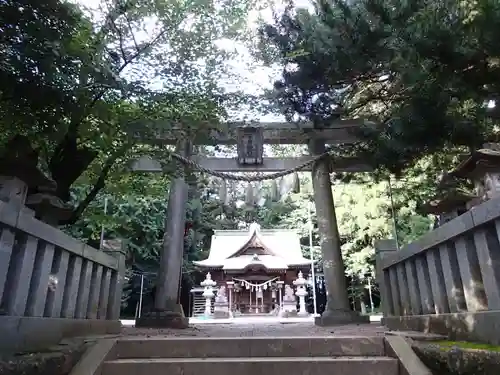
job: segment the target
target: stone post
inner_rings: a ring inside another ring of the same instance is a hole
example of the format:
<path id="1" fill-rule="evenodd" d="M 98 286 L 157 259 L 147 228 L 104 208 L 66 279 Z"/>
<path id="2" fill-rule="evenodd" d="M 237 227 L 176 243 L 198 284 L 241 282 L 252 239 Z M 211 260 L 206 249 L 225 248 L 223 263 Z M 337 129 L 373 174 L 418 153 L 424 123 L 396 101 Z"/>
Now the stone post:
<path id="1" fill-rule="evenodd" d="M 121 300 L 123 291 L 123 287 L 125 279 L 126 265 L 127 243 L 121 239 L 114 239 L 103 241 L 103 251 L 117 258 L 118 262 L 118 267 L 116 271 L 111 274 L 110 281 L 110 291 L 108 297 L 108 304 L 106 310 L 106 318 L 109 320 L 120 320 Z M 67 289 L 71 291 L 71 285 L 66 285 Z"/>
<path id="2" fill-rule="evenodd" d="M 276 282 L 278 290 L 278 303 L 280 311 L 281 311 L 282 307 L 282 300 L 283 302 L 282 295 L 282 290 L 284 282 L 284 281 L 280 281 L 282 280 Z"/>
<path id="3" fill-rule="evenodd" d="M 484 292 L 486 296 L 487 306 L 489 310 L 500 310 L 500 287 L 499 283 L 500 277 L 500 254 L 498 250 L 498 236 L 500 232 L 500 226 L 498 222 L 494 223 L 496 228 L 490 227 L 476 229 L 474 233 L 474 243 L 477 253 L 480 270 L 484 287 Z"/>
<path id="4" fill-rule="evenodd" d="M 136 327 L 167 328 L 187 328 L 189 324 L 189 319 L 185 317 L 182 307 L 179 302 L 179 289 L 183 258 L 186 203 L 188 199 L 188 186 L 185 180 L 185 168 L 180 162 L 177 166 L 177 176 L 171 183 L 167 208 L 162 252 L 160 258 L 160 267 L 157 279 L 154 310 L 146 313 L 136 321 Z M 190 142 L 182 139 L 177 146 L 176 153 L 188 158 L 190 157 L 192 146 Z"/>
<path id="5" fill-rule="evenodd" d="M 19 179 L 7 176 L 0 176 L 0 200 L 2 201 L 12 203 L 9 205 L 16 208 L 11 213 L 13 225 L 15 225 L 17 218 L 26 198 L 27 187 L 25 183 Z M 9 294 L 6 288 L 9 265 L 16 241 L 16 232 L 12 229 L 6 227 L 1 229 L 0 236 L 0 301 L 4 298 L 3 293 Z"/>
<path id="6" fill-rule="evenodd" d="M 252 311 L 252 307 L 251 309 L 252 303 L 252 288 L 250 287 L 247 288 L 249 292 L 249 313 L 253 312 Z"/>
<path id="7" fill-rule="evenodd" d="M 229 307 L 229 317 L 232 318 L 233 316 L 233 300 L 234 282 L 232 281 L 227 281 L 226 284 L 228 289 Z"/>
<path id="8" fill-rule="evenodd" d="M 323 262 L 323 268 L 327 298 L 325 310 L 321 316 L 315 318 L 315 324 L 324 326 L 354 322 L 369 322 L 369 317 L 360 315 L 351 309 L 349 302 L 345 277 L 345 269 L 341 252 L 340 236 L 338 229 L 330 177 L 330 160 L 323 158 L 315 163 L 312 168 L 312 180 L 317 218 Z M 312 156 L 322 155 L 325 151 L 325 141 L 315 139 L 310 142 L 309 149 Z"/>
<path id="9" fill-rule="evenodd" d="M 484 310 L 488 310 L 488 302 L 481 274 L 481 266 L 479 262 L 477 251 L 475 247 L 473 238 L 463 236 L 455 239 L 455 248 L 457 252 L 457 258 L 459 265 L 459 270 L 461 274 L 461 278 L 464 285 L 469 286 L 464 288 L 464 295 L 468 311 L 471 312 Z M 500 222 L 496 221 L 497 233 L 500 233 L 498 230 Z M 481 240 L 480 236 L 478 239 Z"/>
<path id="10" fill-rule="evenodd" d="M 393 303 L 393 297 L 391 291 L 390 277 L 389 274 L 385 274 L 382 268 L 382 260 L 385 254 L 397 251 L 397 245 L 396 240 L 389 239 L 385 240 L 378 240 L 374 243 L 376 258 L 376 279 L 379 286 L 381 300 L 380 302 L 384 318 L 390 315 L 394 315 L 395 311 Z"/>
<path id="11" fill-rule="evenodd" d="M 44 295 L 47 290 L 47 284 L 51 266 L 54 246 L 44 243 L 38 243 L 36 236 L 17 231 L 12 228 L 17 226 L 19 215 L 34 217 L 34 211 L 25 206 L 29 188 L 35 190 L 42 187 L 55 186 L 55 182 L 43 174 L 38 168 L 38 154 L 33 149 L 28 139 L 23 136 L 17 135 L 8 142 L 0 153 L 0 200 L 3 204 L 1 212 L 4 223 L 10 224 L 0 229 L 0 298 L 3 302 L 0 313 L 15 315 L 23 315 L 27 308 L 28 313 L 35 316 L 42 315 L 43 311 Z"/>
<path id="12" fill-rule="evenodd" d="M 297 279 L 293 281 L 293 283 L 296 287 L 297 288 L 295 294 L 299 299 L 299 307 L 298 316 L 307 316 L 309 315 L 306 309 L 305 298 L 307 294 L 306 288 L 304 287 L 307 283 L 307 280 L 304 279 L 301 271 L 299 271 L 298 277 Z"/>

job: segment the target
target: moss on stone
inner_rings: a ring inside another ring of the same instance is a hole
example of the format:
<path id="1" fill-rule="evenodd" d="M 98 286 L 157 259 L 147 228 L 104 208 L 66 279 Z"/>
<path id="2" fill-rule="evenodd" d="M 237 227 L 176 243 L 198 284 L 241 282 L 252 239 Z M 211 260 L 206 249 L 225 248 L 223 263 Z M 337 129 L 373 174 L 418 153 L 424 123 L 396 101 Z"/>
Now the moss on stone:
<path id="1" fill-rule="evenodd" d="M 445 350 L 449 350 L 456 347 L 463 349 L 476 350 L 484 350 L 489 351 L 500 352 L 500 346 L 497 346 L 488 344 L 471 342 L 459 341 L 435 341 L 434 344 L 441 346 Z"/>
<path id="2" fill-rule="evenodd" d="M 27 352 L 12 354 L 4 354 L 0 353 L 0 375 L 68 375 L 74 366 L 88 347 L 94 343 L 81 339 L 68 340 L 64 343 L 36 352 Z"/>
<path id="3" fill-rule="evenodd" d="M 442 341 L 435 341 L 433 342 L 413 342 L 413 348 L 416 353 L 428 368 L 436 375 L 496 375 L 500 374 L 500 347 L 485 344 L 466 342 Z"/>

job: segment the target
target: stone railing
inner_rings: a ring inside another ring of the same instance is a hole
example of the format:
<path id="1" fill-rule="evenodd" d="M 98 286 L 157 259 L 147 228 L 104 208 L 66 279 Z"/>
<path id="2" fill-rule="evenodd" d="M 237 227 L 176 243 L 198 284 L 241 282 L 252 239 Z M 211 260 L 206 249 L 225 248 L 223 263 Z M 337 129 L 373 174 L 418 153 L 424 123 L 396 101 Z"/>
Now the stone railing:
<path id="1" fill-rule="evenodd" d="M 389 329 L 400 330 L 413 330 L 443 334 L 455 339 L 475 340 L 500 345 L 500 197 L 483 203 L 397 251 L 395 242 L 391 240 L 380 241 L 376 244 L 377 256 L 377 276 L 381 292 L 384 315 L 384 323 Z"/>
<path id="2" fill-rule="evenodd" d="M 125 258 L 120 241 L 108 241 L 105 251 L 97 250 L 72 238 L 56 228 L 34 218 L 34 212 L 14 201 L 10 202 L 0 201 L 0 297 L 1 301 L 0 322 L 0 351 L 34 348 L 55 343 L 64 337 L 119 332 L 121 325 L 119 317 L 123 278 L 125 269 Z"/>

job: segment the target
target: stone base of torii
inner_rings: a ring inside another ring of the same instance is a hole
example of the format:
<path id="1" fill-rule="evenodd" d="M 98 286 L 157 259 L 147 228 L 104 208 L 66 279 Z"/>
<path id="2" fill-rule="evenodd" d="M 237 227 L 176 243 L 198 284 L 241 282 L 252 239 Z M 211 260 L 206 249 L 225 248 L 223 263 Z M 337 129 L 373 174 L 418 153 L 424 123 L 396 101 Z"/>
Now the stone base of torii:
<path id="1" fill-rule="evenodd" d="M 361 315 L 351 309 L 348 297 L 344 264 L 342 258 L 340 240 L 331 186 L 330 174 L 332 170 L 331 162 L 324 158 L 316 161 L 311 168 L 314 196 L 323 262 L 323 267 L 327 297 L 327 301 L 324 313 L 315 319 L 315 325 L 326 326 L 351 323 L 369 323 L 369 317 Z M 179 289 L 183 257 L 183 241 L 185 221 L 185 210 L 187 201 L 188 187 L 182 174 L 173 180 L 170 188 L 163 249 L 160 260 L 160 270 L 158 276 L 154 310 L 145 313 L 136 323 L 136 327 L 165 328 L 188 328 L 188 320 L 185 316 L 179 301 Z M 317 132 L 307 140 L 311 157 L 318 156 L 325 153 L 325 143 L 339 143 L 319 136 Z M 176 153 L 190 159 L 192 146 L 190 141 L 180 141 L 177 145 Z M 246 166 L 241 171 L 259 171 L 258 165 L 251 169 Z"/>

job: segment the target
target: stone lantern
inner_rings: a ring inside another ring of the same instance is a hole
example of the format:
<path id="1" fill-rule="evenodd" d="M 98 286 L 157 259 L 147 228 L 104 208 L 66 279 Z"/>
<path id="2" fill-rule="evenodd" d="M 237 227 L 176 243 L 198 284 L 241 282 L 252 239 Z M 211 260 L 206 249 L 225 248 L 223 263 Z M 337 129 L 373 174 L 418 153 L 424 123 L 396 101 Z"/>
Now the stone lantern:
<path id="1" fill-rule="evenodd" d="M 55 195 L 55 187 L 40 187 L 37 192 L 28 196 L 26 200 L 26 206 L 34 210 L 37 217 L 42 221 L 48 224 L 55 226 L 62 221 L 65 221 L 69 219 L 73 213 L 73 207 L 63 201 Z"/>
<path id="2" fill-rule="evenodd" d="M 205 299 L 205 308 L 204 315 L 207 317 L 211 316 L 211 303 L 212 299 L 214 296 L 213 288 L 216 284 L 216 282 L 212 280 L 211 275 L 210 273 L 207 273 L 206 278 L 200 285 L 205 288 L 204 289 L 203 296 Z"/>
<path id="3" fill-rule="evenodd" d="M 308 282 L 303 276 L 301 270 L 298 274 L 298 278 L 292 282 L 296 286 L 296 290 L 295 294 L 299 299 L 299 310 L 297 315 L 300 316 L 307 316 L 309 315 L 306 309 L 305 298 L 306 295 L 308 294 L 305 286 L 309 283 Z"/>
<path id="4" fill-rule="evenodd" d="M 417 212 L 424 215 L 432 214 L 436 216 L 437 220 L 434 227 L 438 227 L 468 211 L 480 198 L 460 180 L 453 176 L 448 174 L 444 174 L 438 183 L 436 194 L 427 202 L 417 206 Z"/>
<path id="5" fill-rule="evenodd" d="M 44 188 L 51 189 L 55 189 L 57 183 L 43 174 L 37 167 L 38 161 L 38 153 L 32 147 L 28 139 L 23 136 L 17 135 L 10 140 L 6 145 L 4 153 L 0 157 L 0 200 L 6 201 L 19 206 L 19 208 L 28 211 L 24 206 L 29 191 L 34 190 L 36 191 Z"/>
<path id="6" fill-rule="evenodd" d="M 459 178 L 469 179 L 474 182 L 475 190 L 475 194 L 483 201 L 491 199 L 500 196 L 500 144 L 496 143 L 485 143 L 482 148 L 473 152 L 466 157 L 449 175 Z"/>
<path id="7" fill-rule="evenodd" d="M 237 131 L 237 147 L 238 155 L 237 160 L 240 165 L 259 165 L 263 163 L 263 146 L 264 142 L 263 135 L 263 127 L 240 127 Z"/>

